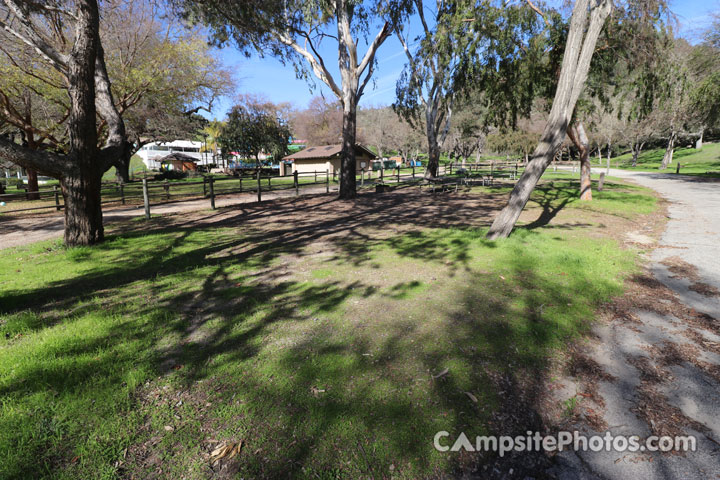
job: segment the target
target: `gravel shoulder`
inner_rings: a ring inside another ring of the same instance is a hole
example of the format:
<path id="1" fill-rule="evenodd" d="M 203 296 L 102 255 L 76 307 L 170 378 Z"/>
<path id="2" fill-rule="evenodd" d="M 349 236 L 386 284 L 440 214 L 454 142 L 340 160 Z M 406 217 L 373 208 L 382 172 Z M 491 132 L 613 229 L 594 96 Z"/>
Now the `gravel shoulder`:
<path id="1" fill-rule="evenodd" d="M 563 402 L 573 397 L 579 402 L 573 416 L 562 428 L 591 434 L 638 435 L 642 439 L 652 435 L 691 435 L 697 438 L 697 451 L 664 453 L 603 451 L 566 451 L 558 454 L 550 476 L 563 479 L 624 479 L 629 478 L 678 479 L 720 478 L 720 307 L 720 182 L 681 175 L 611 170 L 610 174 L 653 189 L 668 201 L 668 225 L 657 243 L 640 232 L 628 232 L 629 240 L 646 244 L 649 249 L 647 271 L 628 280 L 629 293 L 613 305 L 607 319 L 598 322 L 592 339 L 577 349 L 574 362 L 581 366 L 559 380 L 554 401 Z"/>

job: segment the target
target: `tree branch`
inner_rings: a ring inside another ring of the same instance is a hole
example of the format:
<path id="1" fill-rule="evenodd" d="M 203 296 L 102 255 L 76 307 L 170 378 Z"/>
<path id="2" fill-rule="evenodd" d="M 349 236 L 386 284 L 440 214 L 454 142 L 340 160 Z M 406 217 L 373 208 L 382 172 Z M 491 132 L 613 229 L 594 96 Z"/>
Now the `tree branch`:
<path id="1" fill-rule="evenodd" d="M 322 81 L 340 98 L 342 98 L 342 91 L 337 85 L 329 72 L 325 67 L 323 62 L 319 62 L 309 51 L 302 47 L 286 33 L 279 33 L 277 36 L 280 42 L 292 48 L 300 55 L 308 61 L 315 75 Z"/>
<path id="2" fill-rule="evenodd" d="M 0 136 L 0 159 L 8 161 L 22 166 L 28 168 L 36 170 L 56 178 L 62 177 L 63 173 L 68 171 L 71 165 L 66 157 L 51 152 L 34 150 L 18 145 Z"/>

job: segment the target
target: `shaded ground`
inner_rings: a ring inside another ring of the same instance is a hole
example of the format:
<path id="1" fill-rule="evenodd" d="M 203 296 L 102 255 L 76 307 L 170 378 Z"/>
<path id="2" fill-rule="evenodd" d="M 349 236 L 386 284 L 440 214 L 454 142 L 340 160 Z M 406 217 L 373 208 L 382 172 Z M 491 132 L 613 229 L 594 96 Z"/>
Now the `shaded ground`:
<path id="1" fill-rule="evenodd" d="M 577 428 L 589 433 L 607 430 L 617 435 L 637 435 L 644 439 L 650 435 L 694 435 L 697 439 L 698 451 L 685 453 L 566 452 L 560 455 L 558 465 L 552 472 L 560 478 L 583 478 L 622 479 L 629 478 L 684 479 L 720 478 L 720 319 L 720 184 L 690 177 L 662 174 L 612 171 L 613 175 L 629 178 L 661 193 L 669 202 L 669 223 L 657 246 L 649 256 L 650 262 L 647 272 L 635 276 L 628 281 L 629 293 L 605 309 L 605 321 L 594 329 L 595 338 L 579 346 L 571 362 L 585 364 L 586 368 L 570 369 L 570 376 L 558 380 L 557 401 L 577 403 L 572 416 L 557 426 L 563 429 Z M 652 244 L 652 238 L 634 233 L 634 240 Z"/>
<path id="2" fill-rule="evenodd" d="M 543 428 L 537 405 L 544 397 L 549 368 L 568 343 L 587 332 L 597 307 L 621 291 L 623 277 L 634 269 L 635 252 L 619 249 L 615 239 L 650 222 L 654 199 L 642 190 L 613 184 L 590 205 L 577 204 L 577 184 L 559 181 L 538 191 L 520 229 L 505 243 L 484 240 L 485 227 L 504 200 L 505 188 L 433 195 L 412 188 L 381 195 L 365 194 L 350 203 L 326 195 L 154 218 L 149 222 L 128 219 L 112 224 L 108 242 L 91 248 L 63 249 L 56 241 L 7 250 L 0 260 L 0 464 L 0 477 L 131 478 L 276 478 L 437 478 L 467 475 L 485 478 L 535 475 L 548 465 L 545 455 L 514 457 L 511 463 L 494 463 L 493 455 L 439 453 L 431 445 L 436 431 L 510 435 Z M 223 445 L 236 447 L 242 442 L 241 454 L 214 462 L 211 453 Z"/>

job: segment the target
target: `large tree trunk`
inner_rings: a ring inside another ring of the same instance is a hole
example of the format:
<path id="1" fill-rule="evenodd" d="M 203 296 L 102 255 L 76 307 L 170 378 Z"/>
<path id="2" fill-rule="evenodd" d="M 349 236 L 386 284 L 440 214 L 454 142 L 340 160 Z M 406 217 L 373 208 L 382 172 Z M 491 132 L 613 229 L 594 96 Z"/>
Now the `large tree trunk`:
<path id="1" fill-rule="evenodd" d="M 84 169 L 62 178 L 61 185 L 65 206 L 65 223 L 64 240 L 66 245 L 91 245 L 103 241 L 104 237 L 100 190 L 102 173 L 94 172 L 90 169 Z"/>
<path id="2" fill-rule="evenodd" d="M 674 151 L 674 145 L 676 138 L 676 133 L 673 131 L 668 141 L 668 144 L 661 164 L 660 169 L 665 169 L 672 163 Z"/>
<path id="3" fill-rule="evenodd" d="M 0 157 L 37 170 L 60 180 L 66 204 L 65 219 L 65 241 L 68 246 L 93 244 L 103 240 L 100 188 L 102 174 L 114 163 L 126 145 L 124 124 L 114 105 L 99 36 L 99 16 L 97 0 L 76 0 L 73 4 L 73 12 L 75 36 L 69 55 L 62 55 L 37 37 L 32 44 L 66 79 L 70 103 L 70 113 L 68 122 L 69 144 L 68 154 L 34 150 L 0 138 Z M 101 150 L 97 145 L 96 116 L 98 112 L 108 125 L 105 147 Z M 24 10 L 12 11 L 18 23 L 31 29 L 38 28 Z"/>
<path id="4" fill-rule="evenodd" d="M 28 179 L 27 186 L 27 192 L 28 192 L 26 196 L 27 200 L 40 200 L 39 191 L 38 174 L 36 170 L 31 168 L 26 169 Z M 29 193 L 34 192 L 36 193 Z"/>
<path id="5" fill-rule="evenodd" d="M 576 124 L 569 127 L 567 133 L 570 138 L 578 149 L 580 154 L 580 170 L 581 174 L 580 189 L 580 199 L 584 201 L 592 201 L 591 176 L 590 151 L 588 138 L 584 129 L 582 122 L 577 122 Z"/>
<path id="6" fill-rule="evenodd" d="M 60 179 L 66 204 L 65 213 L 65 243 L 69 246 L 96 244 L 104 239 L 100 194 L 102 170 L 102 162 L 97 144 L 95 94 L 95 67 L 98 49 L 98 41 L 99 17 L 97 3 L 93 1 L 80 2 L 76 41 L 73 47 L 68 64 L 68 91 L 72 107 L 69 121 L 70 155 L 75 161 L 75 166 Z"/>
<path id="7" fill-rule="evenodd" d="M 495 219 L 487 235 L 491 239 L 506 238 L 511 232 L 537 183 L 561 146 L 578 98 L 583 88 L 588 72 L 599 34 L 612 7 L 610 0 L 576 0 L 573 11 L 557 89 L 548 121 L 540 141 L 534 152 L 532 159 L 513 189 L 506 206 Z"/>
<path id="8" fill-rule="evenodd" d="M 428 162 L 425 173 L 425 178 L 433 178 L 437 177 L 439 168 L 440 152 L 440 148 L 438 144 L 435 136 L 428 133 Z"/>
<path id="9" fill-rule="evenodd" d="M 339 198 L 344 199 L 352 199 L 356 197 L 356 159 L 355 152 L 356 130 L 356 107 L 357 99 L 353 92 L 348 92 L 344 95 L 343 104 L 342 148 L 341 157 L 341 166 L 340 177 Z"/>

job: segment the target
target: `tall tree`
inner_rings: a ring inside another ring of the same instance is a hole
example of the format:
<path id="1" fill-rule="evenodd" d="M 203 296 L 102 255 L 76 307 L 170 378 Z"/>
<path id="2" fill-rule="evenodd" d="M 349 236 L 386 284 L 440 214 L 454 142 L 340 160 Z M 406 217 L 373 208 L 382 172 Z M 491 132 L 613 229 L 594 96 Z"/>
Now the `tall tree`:
<path id="1" fill-rule="evenodd" d="M 200 109 L 209 109 L 217 97 L 228 92 L 232 84 L 230 74 L 218 61 L 198 31 L 174 28 L 171 21 L 161 19 L 162 13 L 155 0 L 107 0 L 101 3 L 100 35 L 105 54 L 115 107 L 125 123 L 130 148 L 114 164 L 119 180 L 128 182 L 130 158 L 134 152 L 148 142 L 172 140 L 192 135 L 197 126 L 197 117 L 192 115 Z M 42 150 L 66 151 L 68 141 L 66 124 L 70 109 L 63 79 L 48 62 L 38 62 L 34 49 L 17 38 L 6 35 L 0 47 L 0 116 L 23 132 L 27 147 Z M 46 42 L 58 51 L 70 42 L 71 30 L 58 23 L 58 27 L 44 32 Z M 98 129 L 98 140 L 102 145 L 107 134 L 105 121 L 101 120 Z"/>
<path id="2" fill-rule="evenodd" d="M 510 234 L 538 181 L 553 159 L 563 141 L 572 117 L 576 103 L 583 89 L 598 38 L 612 7 L 610 0 L 576 0 L 572 14 L 556 92 L 546 127 L 529 163 L 511 193 L 507 204 L 494 221 L 488 233 L 490 239 L 505 238 Z"/>
<path id="3" fill-rule="evenodd" d="M 570 125 L 583 119 L 582 115 L 575 116 L 575 107 L 585 87 L 592 61 L 596 64 L 593 79 L 588 86 L 587 96 L 606 100 L 604 89 L 613 85 L 611 72 L 621 52 L 626 66 L 631 70 L 638 69 L 642 74 L 627 84 L 636 92 L 644 92 L 644 105 L 652 104 L 657 94 L 656 90 L 658 83 L 653 75 L 652 62 L 657 56 L 658 49 L 666 35 L 665 22 L 669 15 L 665 0 L 616 1 L 615 9 L 611 0 L 576 0 L 564 43 L 564 51 L 548 121 L 540 141 L 527 168 L 513 189 L 507 205 L 495 219 L 488 234 L 488 238 L 503 238 L 509 235 L 529 197 L 543 173 L 556 154 Z M 589 162 L 585 162 L 582 189 L 586 192 L 590 185 Z M 606 24 L 610 25 L 599 49 L 598 39 Z M 579 140 L 581 135 L 573 135 L 579 124 L 575 123 L 570 136 Z M 592 59 L 597 49 L 601 53 L 597 62 Z M 609 23 L 608 17 L 615 12 Z"/>
<path id="4" fill-rule="evenodd" d="M 125 139 L 125 127 L 113 100 L 99 33 L 99 12 L 96 0 L 78 0 L 71 5 L 59 0 L 40 4 L 10 0 L 4 0 L 0 10 L 0 28 L 9 35 L 34 49 L 41 58 L 60 74 L 65 83 L 71 108 L 68 122 L 69 144 L 66 153 L 30 150 L 0 137 L 0 159 L 10 160 L 23 166 L 45 172 L 59 178 L 65 203 L 65 229 L 64 240 L 67 245 L 87 245 L 104 240 L 100 191 L 102 173 L 112 165 L 128 146 Z M 45 32 L 68 23 L 73 24 L 74 37 L 68 52 L 56 49 L 46 41 Z M 96 113 L 108 124 L 104 148 L 98 147 Z"/>
<path id="5" fill-rule="evenodd" d="M 356 168 L 355 153 L 357 105 L 374 72 L 376 52 L 391 34 L 392 27 L 407 10 L 407 1 L 393 0 L 362 2 L 351 0 L 321 0 L 310 2 L 295 0 L 176 0 L 188 18 L 204 22 L 212 27 L 215 41 L 220 45 L 232 40 L 245 54 L 255 51 L 272 54 L 283 61 L 293 62 L 299 75 L 308 79 L 310 69 L 315 76 L 328 86 L 341 103 L 343 113 L 341 167 L 339 197 L 345 199 L 355 198 L 356 194 Z M 334 78 L 318 49 L 322 40 L 337 42 L 340 83 Z M 360 38 L 367 38 L 373 25 L 380 23 L 379 27 L 363 56 L 357 51 Z"/>
<path id="6" fill-rule="evenodd" d="M 521 60 L 536 60 L 541 43 L 535 40 L 544 25 L 529 6 L 491 0 L 471 1 L 415 0 L 422 27 L 421 34 L 413 38 L 403 31 L 401 24 L 396 27 L 396 32 L 404 49 L 408 63 L 397 85 L 397 100 L 392 106 L 412 124 L 424 123 L 428 146 L 428 163 L 426 174 L 431 177 L 437 175 L 440 153 L 440 146 L 444 144 L 450 129 L 453 112 L 463 105 L 463 100 L 480 101 L 495 108 L 485 110 L 484 121 L 514 124 L 519 114 L 529 114 L 535 87 L 534 75 Z M 426 12 L 433 12 L 433 18 L 426 19 Z M 471 90 L 473 99 L 466 99 Z"/>
<path id="7" fill-rule="evenodd" d="M 255 158 L 257 167 L 260 168 L 260 154 L 264 153 L 279 158 L 288 153 L 288 146 L 291 134 L 285 119 L 280 116 L 265 104 L 252 101 L 245 101 L 244 103 L 233 107 L 229 113 L 227 121 L 218 139 L 224 155 L 235 152 L 244 158 Z"/>

